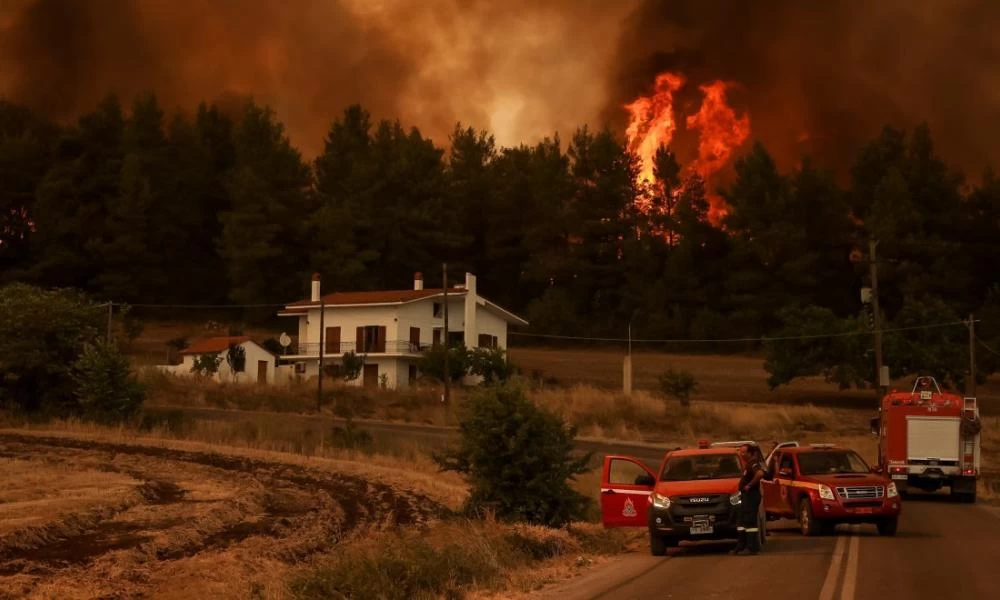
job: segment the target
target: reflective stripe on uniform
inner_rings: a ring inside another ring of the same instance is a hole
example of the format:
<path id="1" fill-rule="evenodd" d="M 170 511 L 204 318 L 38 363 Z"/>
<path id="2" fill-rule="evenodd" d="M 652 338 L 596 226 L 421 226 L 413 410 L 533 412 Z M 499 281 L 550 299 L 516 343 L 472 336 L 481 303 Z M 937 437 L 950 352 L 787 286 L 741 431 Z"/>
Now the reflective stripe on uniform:
<path id="1" fill-rule="evenodd" d="M 737 529 L 737 531 L 743 531 L 745 530 L 744 527 L 740 526 L 738 526 Z"/>
<path id="2" fill-rule="evenodd" d="M 749 532 L 759 532 L 759 528 L 753 527 L 755 528 L 744 528 L 746 529 L 741 528 L 739 528 L 744 530 L 742 531 Z"/>

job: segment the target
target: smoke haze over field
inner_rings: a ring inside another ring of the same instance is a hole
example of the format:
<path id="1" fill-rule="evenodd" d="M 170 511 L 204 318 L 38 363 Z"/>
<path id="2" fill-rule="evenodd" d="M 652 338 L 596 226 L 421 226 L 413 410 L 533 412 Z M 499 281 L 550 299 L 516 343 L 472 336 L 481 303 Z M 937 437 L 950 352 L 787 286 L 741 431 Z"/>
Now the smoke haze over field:
<path id="1" fill-rule="evenodd" d="M 988 162 L 1000 165 L 1000 151 L 994 141 L 1000 118 L 1000 3 L 984 0 L 884 0 L 874 3 L 834 0 L 827 2 L 714 0 L 605 2 L 601 0 L 515 1 L 301 0 L 288 3 L 232 0 L 120 1 L 0 0 L 0 94 L 67 121 L 112 90 L 127 100 L 143 91 L 156 91 L 167 110 L 232 95 L 250 95 L 275 108 L 297 146 L 310 156 L 318 152 L 329 123 L 348 103 L 359 102 L 379 117 L 401 118 L 442 142 L 456 121 L 494 131 L 502 144 L 528 143 L 558 130 L 565 137 L 580 123 L 608 124 L 624 132 L 626 115 L 621 106 L 650 91 L 656 73 L 681 72 L 690 82 L 677 96 L 681 115 L 697 113 L 699 84 L 715 80 L 732 81 L 730 100 L 740 112 L 747 111 L 753 124 L 752 138 L 760 139 L 786 164 L 807 151 L 842 169 L 860 144 L 887 123 L 905 127 L 927 120 L 945 155 L 974 173 Z"/>

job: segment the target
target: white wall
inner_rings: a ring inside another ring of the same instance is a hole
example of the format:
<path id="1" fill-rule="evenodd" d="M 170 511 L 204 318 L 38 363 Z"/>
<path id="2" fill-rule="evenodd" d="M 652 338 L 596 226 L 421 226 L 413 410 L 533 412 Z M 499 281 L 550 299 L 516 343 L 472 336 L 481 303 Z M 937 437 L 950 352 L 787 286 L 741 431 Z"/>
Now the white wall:
<path id="1" fill-rule="evenodd" d="M 327 328 L 340 326 L 341 330 L 341 342 L 351 344 L 356 343 L 356 333 L 357 327 L 371 326 L 386 326 L 386 341 L 401 339 L 397 336 L 396 313 L 396 306 L 374 306 L 362 307 L 326 308 L 323 326 Z M 320 310 L 317 308 L 309 310 L 306 328 L 307 332 L 306 339 L 300 338 L 300 342 L 316 344 L 320 342 Z"/>
<path id="2" fill-rule="evenodd" d="M 246 342 L 241 345 L 246 353 L 245 372 L 239 374 L 235 381 L 241 383 L 257 383 L 258 371 L 258 361 L 264 361 L 268 362 L 267 371 L 267 384 L 275 383 L 276 358 L 262 347 L 253 342 Z M 181 376 L 193 376 L 192 369 L 197 355 L 183 355 L 182 365 L 163 367 L 163 370 Z M 217 381 L 224 382 L 233 382 L 234 380 L 228 364 L 225 359 L 227 351 L 218 353 L 222 358 L 218 371 L 213 378 Z"/>
<path id="3" fill-rule="evenodd" d="M 478 334 L 483 334 L 492 335 L 497 337 L 499 347 L 506 349 L 507 345 L 507 322 L 493 312 L 480 305 L 477 308 L 477 324 L 478 330 L 476 339 L 478 343 Z"/>
<path id="4" fill-rule="evenodd" d="M 433 341 L 433 331 L 436 327 L 443 330 L 444 321 L 442 309 L 442 317 L 433 317 L 433 306 L 435 302 L 440 303 L 442 298 L 433 298 L 401 305 L 397 310 L 398 322 L 396 323 L 397 339 L 402 340 L 409 340 L 409 327 L 420 327 L 420 344 L 430 345 Z M 449 313 L 449 332 L 460 332 L 464 330 L 464 300 L 462 296 L 455 296 L 449 295 L 448 301 Z"/>
<path id="5" fill-rule="evenodd" d="M 366 364 L 378 366 L 378 377 L 384 374 L 388 375 L 387 387 L 391 389 L 403 389 L 408 387 L 408 368 L 410 364 L 415 364 L 415 360 L 396 356 L 385 356 L 369 354 L 365 357 Z M 301 377 L 306 380 L 314 378 L 318 375 L 318 360 L 306 361 L 306 371 Z M 364 385 L 363 373 L 356 379 L 344 383 L 360 387 Z M 339 359 L 329 358 L 325 364 L 331 364 L 335 361 L 339 362 Z"/>

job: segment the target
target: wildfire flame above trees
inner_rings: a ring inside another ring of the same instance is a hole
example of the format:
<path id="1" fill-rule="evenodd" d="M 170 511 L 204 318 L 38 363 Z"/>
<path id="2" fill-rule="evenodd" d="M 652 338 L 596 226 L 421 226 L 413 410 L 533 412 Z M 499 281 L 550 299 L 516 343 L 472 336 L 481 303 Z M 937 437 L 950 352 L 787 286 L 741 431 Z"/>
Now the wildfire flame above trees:
<path id="1" fill-rule="evenodd" d="M 698 132 L 698 157 L 686 167 L 707 182 L 726 165 L 735 149 L 750 137 L 750 115 L 738 116 L 726 99 L 726 92 L 733 84 L 718 80 L 698 86 L 703 96 L 699 110 L 685 119 L 686 129 Z M 666 72 L 656 77 L 652 94 L 638 98 L 624 107 L 630 116 L 626 134 L 629 147 L 639 158 L 641 165 L 638 177 L 639 184 L 656 184 L 654 169 L 656 152 L 661 147 L 669 147 L 677 130 L 678 123 L 674 107 L 675 95 L 687 82 L 683 75 Z M 724 201 L 719 195 L 709 193 L 708 198 L 710 205 L 709 220 L 717 225 L 728 211 Z"/>

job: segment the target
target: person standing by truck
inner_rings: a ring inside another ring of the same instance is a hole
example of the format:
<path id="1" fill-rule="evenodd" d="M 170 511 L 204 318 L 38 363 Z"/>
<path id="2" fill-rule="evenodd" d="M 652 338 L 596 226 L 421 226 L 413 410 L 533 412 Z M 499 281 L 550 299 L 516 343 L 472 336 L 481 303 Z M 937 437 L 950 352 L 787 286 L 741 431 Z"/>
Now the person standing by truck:
<path id="1" fill-rule="evenodd" d="M 740 512 L 740 524 L 738 528 L 738 538 L 737 545 L 730 554 L 739 554 L 746 550 L 753 554 L 757 554 L 760 549 L 759 513 L 762 498 L 761 493 L 760 482 L 765 475 L 766 469 L 761 451 L 757 445 L 744 447 L 745 468 L 739 484 L 739 491 L 741 495 Z"/>

